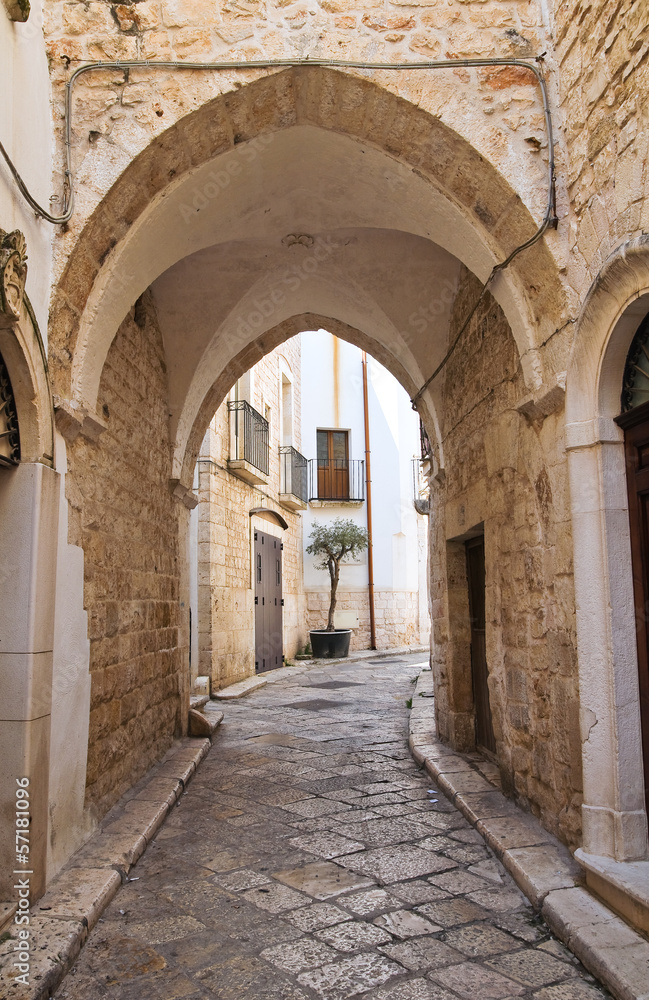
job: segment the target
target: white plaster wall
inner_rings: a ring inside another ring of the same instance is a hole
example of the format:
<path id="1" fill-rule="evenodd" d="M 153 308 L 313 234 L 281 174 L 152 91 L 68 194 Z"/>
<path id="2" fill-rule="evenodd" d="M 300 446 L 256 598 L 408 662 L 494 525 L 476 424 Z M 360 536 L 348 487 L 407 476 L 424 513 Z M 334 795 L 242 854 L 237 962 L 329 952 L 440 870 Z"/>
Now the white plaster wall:
<path id="1" fill-rule="evenodd" d="M 52 168 L 52 128 L 50 104 L 50 83 L 42 29 L 42 6 L 39 0 L 32 0 L 32 9 L 27 23 L 11 22 L 3 3 L 0 7 L 0 139 L 32 195 L 42 207 L 56 214 L 60 211 L 60 203 L 50 203 Z M 20 229 L 26 237 L 28 257 L 27 293 L 35 312 L 42 335 L 46 338 L 50 286 L 52 225 L 37 217 L 20 194 L 5 162 L 0 160 L 0 228 L 9 231 Z"/>
<path id="2" fill-rule="evenodd" d="M 419 418 L 412 408 L 407 394 L 394 377 L 374 359 L 368 358 L 368 390 L 373 510 L 374 574 L 376 590 L 418 591 L 420 583 L 418 528 L 412 495 L 412 457 L 419 454 Z M 308 460 L 316 458 L 316 428 L 349 430 L 349 456 L 351 460 L 364 460 L 365 453 L 361 349 L 342 340 L 334 347 L 334 337 L 324 330 L 302 334 L 302 452 Z M 349 518 L 365 528 L 367 521 L 366 504 L 354 507 L 333 505 L 319 508 L 310 506 L 304 515 L 304 546 L 308 546 L 311 527 L 316 523 L 331 523 L 336 517 Z M 340 591 L 362 590 L 367 587 L 367 553 L 362 553 L 358 558 L 341 566 Z M 315 560 L 304 552 L 305 589 L 320 590 L 328 588 L 328 573 L 316 568 Z"/>
<path id="3" fill-rule="evenodd" d="M 68 505 L 65 496 L 66 448 L 62 436 L 56 435 L 56 468 L 60 475 L 60 491 L 54 632 L 50 750 L 49 816 L 48 835 L 48 881 L 54 876 L 73 852 L 81 845 L 93 828 L 93 820 L 84 810 L 90 703 L 89 643 L 87 617 L 83 604 L 84 569 L 83 550 L 78 546 L 68 544 Z"/>

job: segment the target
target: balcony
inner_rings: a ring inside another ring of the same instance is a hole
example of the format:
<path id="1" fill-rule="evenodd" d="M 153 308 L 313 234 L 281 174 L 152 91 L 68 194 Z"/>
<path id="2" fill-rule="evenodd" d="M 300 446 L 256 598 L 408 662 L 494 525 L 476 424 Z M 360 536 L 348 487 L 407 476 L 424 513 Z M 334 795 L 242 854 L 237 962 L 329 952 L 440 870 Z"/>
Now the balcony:
<path id="1" fill-rule="evenodd" d="M 309 502 L 314 506 L 336 504 L 347 505 L 358 505 L 364 502 L 365 494 L 364 461 L 343 459 L 314 459 L 309 462 Z"/>
<path id="2" fill-rule="evenodd" d="M 267 484 L 269 472 L 269 423 L 245 400 L 228 401 L 230 441 L 230 458 L 228 462 L 228 470 L 244 481 L 252 485 Z"/>
<path id="3" fill-rule="evenodd" d="M 282 446 L 279 448 L 281 469 L 281 481 L 279 501 L 284 507 L 294 511 L 306 509 L 308 498 L 308 464 L 307 459 L 291 446 Z"/>
<path id="4" fill-rule="evenodd" d="M 430 511 L 430 487 L 429 483 L 430 463 L 430 458 L 413 458 L 412 463 L 413 485 L 413 500 L 415 508 L 419 514 L 427 515 Z"/>

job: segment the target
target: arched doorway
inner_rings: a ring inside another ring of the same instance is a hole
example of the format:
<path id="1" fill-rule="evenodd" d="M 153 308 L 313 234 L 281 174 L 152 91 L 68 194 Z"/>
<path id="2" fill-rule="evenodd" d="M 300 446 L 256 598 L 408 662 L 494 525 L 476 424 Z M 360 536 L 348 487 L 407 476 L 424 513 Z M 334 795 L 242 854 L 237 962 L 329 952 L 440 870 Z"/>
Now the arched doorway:
<path id="1" fill-rule="evenodd" d="M 643 320 L 635 334 L 626 359 L 621 397 L 622 412 L 615 421 L 624 431 L 629 517 L 637 643 L 640 720 L 642 739 L 642 757 L 644 772 L 644 790 L 646 810 L 649 816 L 649 548 L 649 476 L 647 472 L 649 444 L 649 355 L 647 346 L 649 342 L 649 314 Z"/>
<path id="2" fill-rule="evenodd" d="M 31 306 L 23 291 L 27 270 L 25 241 L 19 230 L 9 234 L 0 231 L 0 281 L 3 289 L 0 304 L 0 546 L 3 554 L 0 581 L 2 592 L 2 621 L 0 627 L 0 757 L 4 762 L 0 779 L 0 811 L 4 820 L 0 842 L 0 900 L 11 899 L 16 845 L 16 778 L 27 789 L 32 828 L 29 846 L 30 891 L 33 899 L 44 892 L 46 873 L 54 624 L 54 582 L 57 555 L 58 477 L 54 470 L 52 406 L 44 358 L 44 348 Z"/>
<path id="3" fill-rule="evenodd" d="M 622 862 L 647 858 L 647 818 L 644 788 L 636 620 L 624 434 L 619 422 L 625 369 L 633 340 L 649 309 L 649 256 L 641 240 L 624 245 L 610 259 L 592 287 L 584 307 L 568 373 L 566 407 L 566 441 L 569 458 L 574 547 L 576 607 L 579 660 L 582 755 L 584 775 L 583 854 Z"/>

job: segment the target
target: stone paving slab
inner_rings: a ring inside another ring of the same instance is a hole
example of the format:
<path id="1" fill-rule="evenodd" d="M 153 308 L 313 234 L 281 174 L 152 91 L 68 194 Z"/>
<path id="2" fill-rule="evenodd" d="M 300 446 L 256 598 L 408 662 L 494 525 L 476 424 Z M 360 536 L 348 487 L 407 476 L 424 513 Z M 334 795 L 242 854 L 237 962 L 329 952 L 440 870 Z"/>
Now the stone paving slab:
<path id="1" fill-rule="evenodd" d="M 467 768 L 489 782 L 491 770 L 467 755 L 457 754 L 436 741 L 433 702 L 418 700 L 418 692 L 429 693 L 432 688 L 432 675 L 427 671 L 420 675 L 413 701 L 409 742 L 414 758 L 425 767 L 438 787 L 458 808 L 493 851 L 560 940 L 566 943 L 577 958 L 620 1000 L 649 1000 L 649 942 L 585 889 L 582 868 L 563 844 L 546 831 L 535 818 L 522 812 L 493 785 L 489 792 L 468 792 Z M 593 996 L 591 987 L 584 983 L 556 984 L 542 982 L 543 976 L 537 969 L 536 979 L 526 985 L 539 989 L 534 1000 L 588 1000 Z M 497 899 L 488 893 L 475 892 L 468 895 L 476 904 L 498 906 Z M 518 978 L 504 957 L 489 963 L 495 970 L 507 970 L 510 978 Z M 480 987 L 483 995 L 499 1000 L 497 983 Z M 436 981 L 462 994 L 452 983 L 454 973 L 451 969 L 451 976 L 436 977 Z M 434 903 L 429 914 L 434 919 Z"/>
<path id="2" fill-rule="evenodd" d="M 376 663 L 375 654 L 358 663 L 328 664 L 286 674 L 245 700 L 231 701 L 211 754 L 138 863 L 137 882 L 126 882 L 105 910 L 73 968 L 57 992 L 57 1000 L 177 1000 L 350 1000 L 455 1000 L 537 998 L 539 988 L 520 981 L 526 964 L 549 993 L 538 1000 L 598 1000 L 606 995 L 543 924 L 479 834 L 413 761 L 407 746 L 407 703 L 418 658 Z M 350 707 L 334 714 L 285 707 L 322 690 L 325 683 Z M 139 814 L 139 791 L 132 796 L 131 818 Z M 511 955 L 510 967 L 496 964 Z"/>
<path id="3" fill-rule="evenodd" d="M 545 845 L 516 825 L 505 807 L 487 841 L 415 764 L 407 749 L 407 701 L 417 656 L 383 663 L 373 655 L 360 661 L 290 669 L 247 701 L 232 700 L 212 753 L 157 833 L 148 827 L 130 847 L 133 854 L 144 842 L 135 880 L 127 881 L 106 907 L 74 967 L 56 993 L 57 1000 L 177 1000 L 343 1000 L 361 995 L 366 1000 L 510 1000 L 601 1000 L 606 994 L 541 920 L 497 858 Z M 551 926 L 593 965 L 589 947 L 603 960 L 603 976 L 625 1000 L 642 996 L 628 969 L 643 973 L 635 938 L 606 939 L 607 922 L 584 906 L 583 888 L 544 888 L 558 870 L 555 855 L 536 887 Z M 25 1000 L 49 996 L 87 936 L 87 920 L 78 915 L 104 893 L 91 915 L 96 920 L 113 887 L 83 856 L 72 871 L 90 870 L 95 881 L 86 903 L 71 879 L 58 895 L 58 918 L 39 914 L 42 949 L 38 958 L 39 992 L 0 991 L 0 995 Z M 152 793 L 140 782 L 109 820 L 113 827 L 122 815 L 127 830 L 94 838 L 106 856 L 119 847 L 122 861 L 143 806 L 168 803 L 167 781 L 176 774 L 175 801 L 197 768 L 196 741 L 149 775 Z M 335 714 L 284 708 L 327 684 L 351 709 Z M 414 712 L 420 735 L 412 756 L 431 747 L 431 761 L 448 761 Z M 387 822 L 393 844 L 377 843 L 378 824 Z M 454 773 L 490 775 L 470 761 Z M 311 801 L 306 818 L 289 806 Z M 317 774 L 305 794 L 304 771 Z M 600 941 L 588 931 L 601 926 Z M 521 867 L 529 856 L 513 855 Z M 336 800 L 326 783 L 334 780 Z"/>
<path id="4" fill-rule="evenodd" d="M 209 740 L 178 740 L 162 760 L 106 817 L 102 826 L 86 845 L 78 851 L 51 884 L 46 893 L 31 909 L 29 929 L 31 950 L 29 985 L 17 983 L 14 954 L 17 942 L 16 927 L 9 926 L 11 936 L 0 942 L 0 1000 L 43 1000 L 51 995 L 78 955 L 89 933 L 132 870 L 163 823 L 173 805 L 180 799 L 186 785 L 209 749 Z"/>

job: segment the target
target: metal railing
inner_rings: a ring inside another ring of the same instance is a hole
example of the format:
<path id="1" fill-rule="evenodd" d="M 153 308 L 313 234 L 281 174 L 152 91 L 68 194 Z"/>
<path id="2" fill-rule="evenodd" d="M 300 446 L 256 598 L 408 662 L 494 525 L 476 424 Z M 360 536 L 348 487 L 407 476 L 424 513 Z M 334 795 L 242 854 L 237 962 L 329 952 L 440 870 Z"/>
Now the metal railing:
<path id="1" fill-rule="evenodd" d="M 320 500 L 363 501 L 365 497 L 364 460 L 322 460 L 314 459 L 309 462 L 309 500 Z"/>
<path id="2" fill-rule="evenodd" d="M 230 423 L 230 461 L 246 461 L 265 475 L 269 474 L 269 425 L 267 420 L 260 414 L 246 400 L 230 400 L 228 404 Z"/>
<path id="3" fill-rule="evenodd" d="M 308 500 L 308 460 L 292 446 L 280 446 L 281 480 L 281 493 L 290 494 L 305 502 Z"/>

